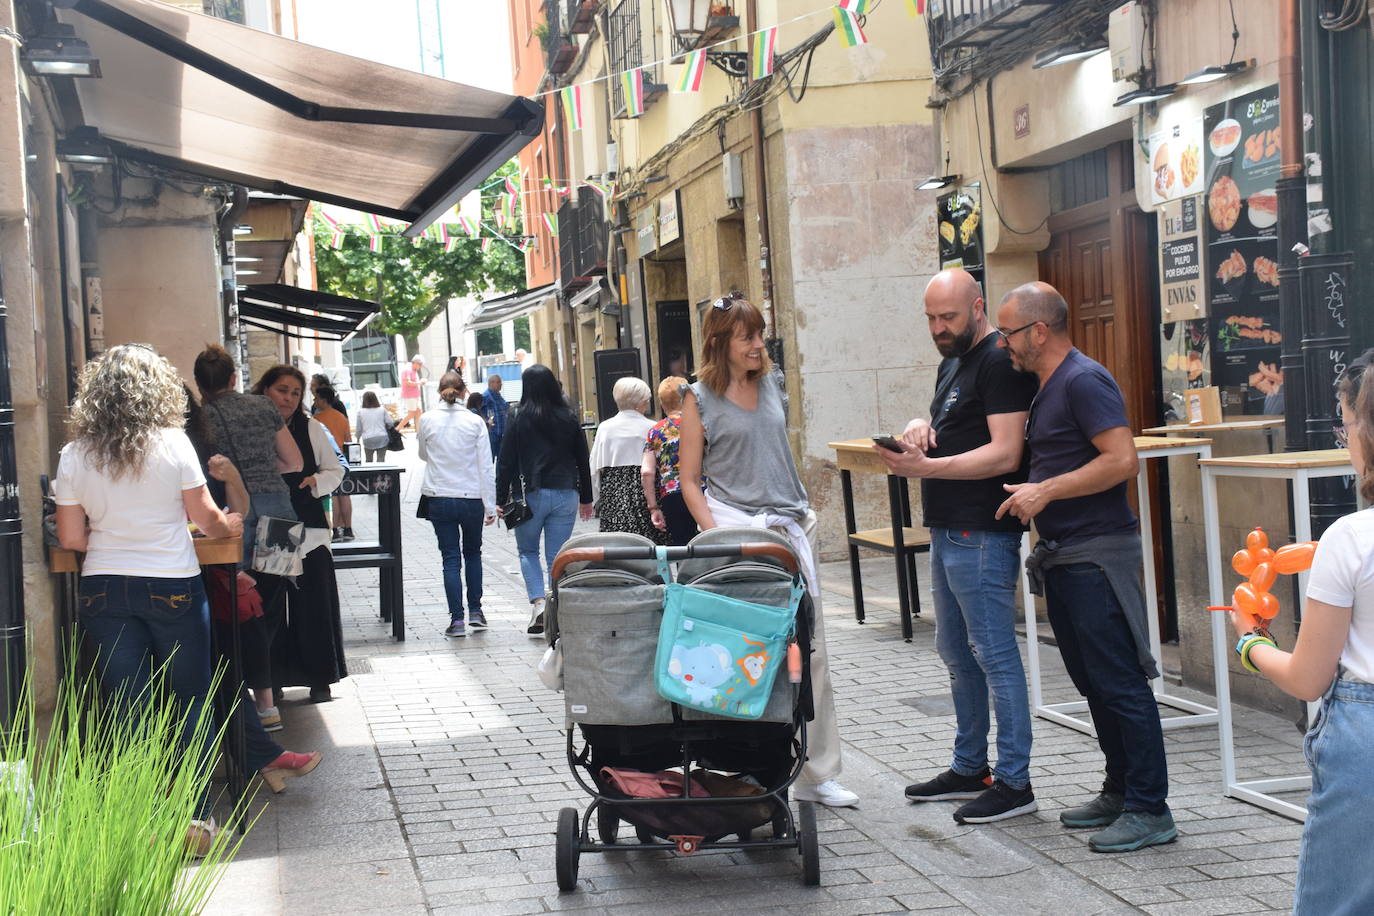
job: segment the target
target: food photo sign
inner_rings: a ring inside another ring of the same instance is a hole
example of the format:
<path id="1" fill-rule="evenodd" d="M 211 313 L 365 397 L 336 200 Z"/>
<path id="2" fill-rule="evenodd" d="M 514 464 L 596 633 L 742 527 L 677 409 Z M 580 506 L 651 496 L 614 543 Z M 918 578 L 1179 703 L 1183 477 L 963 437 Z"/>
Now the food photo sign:
<path id="1" fill-rule="evenodd" d="M 1151 202 L 1157 205 L 1182 197 L 1199 194 L 1203 189 L 1203 118 L 1199 117 L 1150 134 L 1149 147 L 1151 162 Z"/>
<path id="2" fill-rule="evenodd" d="M 939 257 L 941 269 L 959 267 L 969 272 L 981 284 L 983 280 L 983 240 L 981 228 L 981 204 L 978 186 L 969 186 L 960 188 L 937 198 L 939 242 Z"/>
<path id="3" fill-rule="evenodd" d="M 1276 180 L 1279 175 L 1279 103 L 1277 86 L 1266 87 L 1204 110 L 1204 166 L 1206 189 L 1204 231 L 1207 253 L 1208 312 L 1213 340 L 1213 382 L 1222 389 L 1223 408 L 1227 414 L 1282 414 L 1282 373 L 1278 367 L 1282 338 L 1279 330 Z"/>

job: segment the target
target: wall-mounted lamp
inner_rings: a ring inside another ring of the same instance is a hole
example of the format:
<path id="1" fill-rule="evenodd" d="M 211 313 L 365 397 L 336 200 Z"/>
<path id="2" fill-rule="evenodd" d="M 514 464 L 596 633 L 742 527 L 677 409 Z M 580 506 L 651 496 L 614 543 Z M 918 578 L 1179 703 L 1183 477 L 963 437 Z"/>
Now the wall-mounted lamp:
<path id="1" fill-rule="evenodd" d="M 108 144 L 102 139 L 94 128 L 86 126 L 71 130 L 66 136 L 56 142 L 55 147 L 58 160 L 64 163 L 75 165 L 107 165 L 114 162 L 114 156 Z"/>
<path id="2" fill-rule="evenodd" d="M 1117 98 L 1113 104 L 1114 107 L 1123 107 L 1129 105 L 1144 105 L 1164 99 L 1176 93 L 1178 84 L 1167 84 L 1165 85 L 1138 89 L 1124 94 Z"/>
<path id="3" fill-rule="evenodd" d="M 651 176 L 644 179 L 644 184 L 649 184 L 661 182 L 667 180 L 667 175 L 654 175 L 656 176 Z"/>
<path id="4" fill-rule="evenodd" d="M 233 232 L 234 235 L 239 236 L 251 235 L 254 231 L 252 225 L 242 224 L 234 225 Z"/>
<path id="5" fill-rule="evenodd" d="M 1043 69 L 1089 58 L 1109 50 L 1105 40 L 1096 39 L 1088 42 L 1074 42 L 1058 45 L 1036 54 L 1032 65 L 1032 69 Z"/>
<path id="6" fill-rule="evenodd" d="M 73 26 L 61 23 L 50 23 L 40 34 L 25 40 L 21 53 L 21 62 L 26 71 L 35 76 L 55 76 L 99 78 L 101 74 L 99 61 L 93 54 L 87 42 L 77 37 Z"/>
<path id="7" fill-rule="evenodd" d="M 1179 85 L 1191 85 L 1207 83 L 1225 78 L 1242 72 L 1251 68 L 1254 64 L 1253 59 L 1241 61 L 1234 61 L 1224 65 L 1210 66 L 1189 75 L 1180 81 Z"/>
<path id="8" fill-rule="evenodd" d="M 961 176 L 956 174 L 951 174 L 942 176 L 931 176 L 916 186 L 916 190 L 921 191 L 938 190 L 949 186 L 959 181 Z"/>

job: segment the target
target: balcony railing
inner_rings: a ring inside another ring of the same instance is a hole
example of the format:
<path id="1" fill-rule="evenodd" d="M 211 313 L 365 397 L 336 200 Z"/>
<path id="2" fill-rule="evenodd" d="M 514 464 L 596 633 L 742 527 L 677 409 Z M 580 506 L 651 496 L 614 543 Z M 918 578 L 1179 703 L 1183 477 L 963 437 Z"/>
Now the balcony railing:
<path id="1" fill-rule="evenodd" d="M 564 74 L 576 59 L 577 47 L 572 43 L 563 0 L 544 0 L 545 26 L 546 31 L 541 38 L 547 57 L 547 71 L 552 74 Z"/>
<path id="2" fill-rule="evenodd" d="M 927 20 L 933 36 L 935 29 L 940 32 L 940 43 L 942 47 L 961 45 L 979 46 L 993 43 L 1027 27 L 1044 14 L 1064 4 L 1064 0 L 947 0 L 937 7 L 932 3 L 927 11 Z"/>
<path id="3" fill-rule="evenodd" d="M 1101 0 L 944 0 L 940 4 L 928 3 L 926 10 L 927 33 L 938 87 L 947 91 L 956 85 L 965 87 L 1010 66 L 1057 35 L 1068 37 L 1069 33 L 1098 34 L 1103 30 L 1112 5 Z"/>
<path id="4" fill-rule="evenodd" d="M 570 198 L 561 205 L 558 211 L 560 277 L 563 288 L 568 289 L 584 286 L 606 272 L 608 224 L 603 217 L 604 208 L 600 194 L 591 188 L 581 187 L 575 200 Z"/>
<path id="5" fill-rule="evenodd" d="M 567 0 L 567 21 L 569 32 L 573 34 L 588 34 L 592 29 L 596 15 L 601 4 L 601 0 Z"/>
<path id="6" fill-rule="evenodd" d="M 667 87 L 661 80 L 661 64 L 644 65 L 645 56 L 653 59 L 656 49 L 650 46 L 647 56 L 643 45 L 644 32 L 641 19 L 640 0 L 621 0 L 608 17 L 608 48 L 613 73 L 621 73 L 643 66 L 642 74 L 645 108 L 667 92 Z M 610 82 L 613 117 L 620 118 L 627 117 L 627 107 L 621 80 L 613 78 Z M 654 6 L 647 4 L 651 15 Z"/>

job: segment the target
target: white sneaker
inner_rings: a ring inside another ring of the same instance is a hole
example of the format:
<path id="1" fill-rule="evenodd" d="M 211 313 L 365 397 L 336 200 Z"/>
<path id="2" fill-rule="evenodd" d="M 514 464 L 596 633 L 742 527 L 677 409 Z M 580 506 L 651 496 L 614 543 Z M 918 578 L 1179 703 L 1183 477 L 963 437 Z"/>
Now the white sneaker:
<path id="1" fill-rule="evenodd" d="M 534 638 L 542 638 L 544 633 L 545 624 L 544 619 L 545 598 L 539 598 L 531 603 L 531 615 L 529 624 L 526 631 L 528 635 Z"/>
<path id="2" fill-rule="evenodd" d="M 856 807 L 860 797 L 832 779 L 816 784 L 795 784 L 793 788 L 793 796 L 796 800 L 816 802 L 829 807 Z"/>

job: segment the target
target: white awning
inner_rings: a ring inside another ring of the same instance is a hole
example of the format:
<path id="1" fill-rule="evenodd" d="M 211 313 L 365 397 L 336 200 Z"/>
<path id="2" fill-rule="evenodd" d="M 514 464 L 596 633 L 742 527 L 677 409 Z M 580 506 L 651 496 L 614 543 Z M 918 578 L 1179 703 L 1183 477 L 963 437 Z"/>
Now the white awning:
<path id="1" fill-rule="evenodd" d="M 465 330 L 475 331 L 495 327 L 537 310 L 555 297 L 557 293 L 556 287 L 551 284 L 522 292 L 484 301 L 474 311 L 465 324 Z"/>
<path id="2" fill-rule="evenodd" d="M 73 8 L 58 10 L 61 20 L 73 25 L 100 61 L 102 78 L 74 80 L 84 119 L 120 155 L 273 192 L 342 205 L 413 223 L 405 234 L 416 235 L 534 138 L 541 131 L 545 114 L 540 102 L 480 89 L 352 57 L 151 0 L 67 0 Z"/>
<path id="3" fill-rule="evenodd" d="M 568 302 L 568 309 L 575 310 L 582 304 L 599 296 L 605 287 L 599 279 L 596 283 L 591 284 L 569 297 Z"/>

